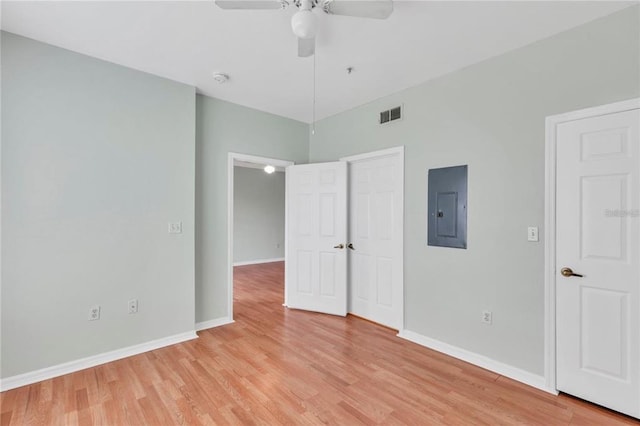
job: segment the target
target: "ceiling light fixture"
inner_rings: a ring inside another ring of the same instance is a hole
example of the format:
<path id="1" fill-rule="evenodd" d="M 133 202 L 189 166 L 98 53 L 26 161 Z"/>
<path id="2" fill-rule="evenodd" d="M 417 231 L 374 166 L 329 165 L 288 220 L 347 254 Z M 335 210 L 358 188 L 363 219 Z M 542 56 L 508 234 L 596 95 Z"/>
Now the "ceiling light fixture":
<path id="1" fill-rule="evenodd" d="M 268 174 L 271 174 L 275 172 L 275 167 L 271 165 L 267 165 L 264 167 L 264 171 Z"/>
<path id="2" fill-rule="evenodd" d="M 299 11 L 293 15 L 291 22 L 292 30 L 296 36 L 302 39 L 311 39 L 315 37 L 317 30 L 317 17 L 312 13 L 313 4 L 312 0 L 300 0 Z"/>

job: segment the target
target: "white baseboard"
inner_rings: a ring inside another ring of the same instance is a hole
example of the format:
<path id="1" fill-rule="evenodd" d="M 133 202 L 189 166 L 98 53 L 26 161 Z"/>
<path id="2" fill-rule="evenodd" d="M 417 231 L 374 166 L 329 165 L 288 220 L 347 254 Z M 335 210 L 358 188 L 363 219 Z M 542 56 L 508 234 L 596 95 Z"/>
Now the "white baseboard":
<path id="1" fill-rule="evenodd" d="M 236 321 L 228 317 L 223 317 L 215 319 L 196 323 L 195 328 L 196 331 L 199 331 L 216 327 L 233 323 Z"/>
<path id="2" fill-rule="evenodd" d="M 281 258 L 261 259 L 246 261 L 235 262 L 234 261 L 233 266 L 241 266 L 257 264 L 269 263 L 283 261 L 286 259 L 283 257 Z"/>
<path id="3" fill-rule="evenodd" d="M 30 372 L 5 378 L 0 380 L 0 391 L 5 391 L 27 385 L 46 380 L 92 367 L 132 356 L 179 343 L 197 338 L 195 331 L 187 332 L 127 347 L 104 353 L 65 363 Z"/>
<path id="4" fill-rule="evenodd" d="M 501 375 L 553 394 L 559 394 L 555 389 L 550 389 L 546 386 L 546 382 L 544 376 L 540 376 L 476 353 L 424 336 L 418 333 L 407 330 L 401 330 L 398 334 L 399 337 L 453 357 L 494 372 Z"/>

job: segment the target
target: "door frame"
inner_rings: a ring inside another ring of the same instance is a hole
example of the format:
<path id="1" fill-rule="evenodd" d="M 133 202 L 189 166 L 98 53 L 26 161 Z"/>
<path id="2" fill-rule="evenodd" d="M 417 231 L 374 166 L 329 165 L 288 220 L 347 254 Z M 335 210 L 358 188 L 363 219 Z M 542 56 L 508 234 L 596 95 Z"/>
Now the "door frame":
<path id="1" fill-rule="evenodd" d="M 404 199 L 405 154 L 404 156 L 405 146 L 398 146 L 391 148 L 348 156 L 338 159 L 348 163 L 348 168 L 350 163 L 359 161 L 376 159 L 395 156 L 399 158 L 400 168 L 399 173 L 403 178 L 400 180 L 401 186 L 399 201 L 396 207 L 399 213 L 401 230 L 399 238 L 400 238 L 399 249 L 400 262 L 402 266 L 399 271 L 400 277 L 401 292 L 402 296 L 399 305 L 402 319 L 400 326 L 399 333 L 404 330 L 405 322 L 405 317 L 404 300 L 405 296 L 404 285 Z M 350 205 L 351 193 L 347 192 L 348 205 Z M 351 284 L 348 280 L 347 285 L 348 292 L 350 292 Z M 347 185 L 347 189 L 349 189 L 350 182 L 348 180 Z M 348 269 L 350 265 L 350 261 L 347 262 Z M 349 223 L 348 236 L 350 232 L 350 225 Z M 350 305 L 349 300 L 347 306 Z M 349 209 L 347 213 L 349 216 Z"/>
<path id="2" fill-rule="evenodd" d="M 233 239 L 234 231 L 234 168 L 237 162 L 246 162 L 265 165 L 271 165 L 284 168 L 285 178 L 286 180 L 286 168 L 291 165 L 295 165 L 293 161 L 272 158 L 232 152 L 228 152 L 227 173 L 227 238 L 227 309 L 229 321 L 233 321 L 233 253 L 234 243 Z M 285 238 L 284 242 L 285 258 L 286 263 L 287 243 L 287 214 L 285 208 Z"/>
<path id="3" fill-rule="evenodd" d="M 556 150 L 557 145 L 556 134 L 557 126 L 566 122 L 632 110 L 640 108 L 640 97 L 627 100 L 574 111 L 546 117 L 545 124 L 545 209 L 544 278 L 545 307 L 544 314 L 544 333 L 545 337 L 544 344 L 544 373 L 546 390 L 551 393 L 558 394 L 556 383 L 556 265 L 556 182 L 557 165 Z"/>

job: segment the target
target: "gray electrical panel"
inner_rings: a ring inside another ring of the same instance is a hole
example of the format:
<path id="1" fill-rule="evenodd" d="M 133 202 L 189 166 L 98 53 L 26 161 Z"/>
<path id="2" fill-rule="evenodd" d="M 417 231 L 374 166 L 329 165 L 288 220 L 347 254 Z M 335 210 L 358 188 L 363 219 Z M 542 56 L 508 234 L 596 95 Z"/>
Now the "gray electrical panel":
<path id="1" fill-rule="evenodd" d="M 450 167 L 428 170 L 428 245 L 456 248 L 467 248 L 467 165 Z"/>

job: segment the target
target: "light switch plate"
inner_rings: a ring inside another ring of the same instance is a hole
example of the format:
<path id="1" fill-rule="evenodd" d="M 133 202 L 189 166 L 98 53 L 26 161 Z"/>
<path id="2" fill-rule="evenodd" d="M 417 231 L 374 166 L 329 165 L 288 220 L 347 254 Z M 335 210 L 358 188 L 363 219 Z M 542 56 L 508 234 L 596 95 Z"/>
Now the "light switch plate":
<path id="1" fill-rule="evenodd" d="M 168 225 L 168 232 L 171 234 L 181 234 L 182 232 L 182 222 L 180 221 L 178 222 L 170 222 Z"/>
<path id="2" fill-rule="evenodd" d="M 538 242 L 539 240 L 539 236 L 538 227 L 528 227 L 528 241 L 531 242 Z"/>

